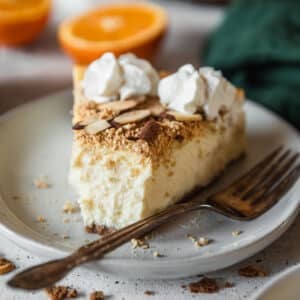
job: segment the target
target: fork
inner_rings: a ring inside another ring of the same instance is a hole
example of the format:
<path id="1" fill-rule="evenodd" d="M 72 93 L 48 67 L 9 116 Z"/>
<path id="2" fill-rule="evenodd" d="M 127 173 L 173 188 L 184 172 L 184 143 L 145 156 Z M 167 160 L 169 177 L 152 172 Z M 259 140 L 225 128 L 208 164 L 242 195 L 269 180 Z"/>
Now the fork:
<path id="1" fill-rule="evenodd" d="M 82 264 L 99 259 L 109 252 L 134 238 L 138 238 L 143 236 L 163 224 L 184 213 L 202 209 L 207 209 L 224 215 L 229 218 L 242 221 L 247 221 L 252 220 L 260 216 L 267 211 L 278 202 L 281 198 L 294 184 L 300 176 L 300 163 L 296 163 L 300 153 L 294 153 L 290 150 L 280 146 L 271 153 L 243 176 L 224 189 L 210 196 L 203 201 L 200 201 L 195 197 L 188 201 L 176 204 L 165 210 L 105 236 L 100 239 L 83 246 L 67 257 L 47 262 L 30 268 L 14 276 L 7 284 L 12 287 L 33 290 L 50 286 L 61 279 L 74 268 Z"/>

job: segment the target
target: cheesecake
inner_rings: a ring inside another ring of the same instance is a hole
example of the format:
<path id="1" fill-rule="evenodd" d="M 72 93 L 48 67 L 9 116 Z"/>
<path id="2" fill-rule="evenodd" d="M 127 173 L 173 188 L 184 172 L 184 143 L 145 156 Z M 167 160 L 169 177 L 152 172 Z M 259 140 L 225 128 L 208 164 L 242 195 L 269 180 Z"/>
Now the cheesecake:
<path id="1" fill-rule="evenodd" d="M 185 65 L 173 74 L 160 74 L 146 61 L 129 54 L 117 58 L 109 52 L 87 67 L 75 66 L 73 70 L 74 88 L 73 129 L 73 140 L 69 181 L 77 194 L 85 227 L 89 231 L 102 233 L 105 228 L 118 229 L 149 216 L 166 208 L 210 183 L 223 171 L 229 163 L 239 158 L 245 151 L 245 132 L 244 95 L 242 90 L 235 87 L 225 79 L 221 73 L 209 67 L 203 67 L 198 70 L 190 65 Z"/>

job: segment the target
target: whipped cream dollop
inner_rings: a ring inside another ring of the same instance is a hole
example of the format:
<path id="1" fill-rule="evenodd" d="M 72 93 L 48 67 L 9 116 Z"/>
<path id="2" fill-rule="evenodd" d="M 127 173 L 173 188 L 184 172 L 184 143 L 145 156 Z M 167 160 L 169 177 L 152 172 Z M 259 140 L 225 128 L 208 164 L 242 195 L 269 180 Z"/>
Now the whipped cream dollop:
<path id="1" fill-rule="evenodd" d="M 122 55 L 117 59 L 113 53 L 106 53 L 90 64 L 87 68 L 82 83 L 84 95 L 89 99 L 99 103 L 117 100 L 125 100 L 132 97 L 136 97 L 150 95 L 154 96 L 157 95 L 157 89 L 159 80 L 159 76 L 157 72 L 147 60 L 137 58 L 134 54 L 129 53 Z"/>
<path id="2" fill-rule="evenodd" d="M 175 73 L 161 80 L 159 84 L 158 91 L 160 101 L 171 109 L 187 114 L 193 114 L 200 111 L 203 111 L 208 119 L 214 119 L 218 117 L 220 111 L 223 109 L 229 110 L 233 104 L 235 98 L 236 88 L 223 77 L 221 72 L 209 67 L 203 67 L 197 70 L 191 65 L 184 65 Z"/>

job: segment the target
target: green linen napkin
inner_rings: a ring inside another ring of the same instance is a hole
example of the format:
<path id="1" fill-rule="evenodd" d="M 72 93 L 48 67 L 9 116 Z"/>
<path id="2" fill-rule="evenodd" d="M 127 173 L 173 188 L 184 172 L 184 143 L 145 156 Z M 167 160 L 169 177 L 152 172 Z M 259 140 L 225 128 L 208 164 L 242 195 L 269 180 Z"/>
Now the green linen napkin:
<path id="1" fill-rule="evenodd" d="M 262 104 L 277 113 L 300 129 L 300 0 L 235 0 L 229 8 L 222 24 L 211 36 L 204 51 L 203 64 L 213 66 L 221 70 L 226 77 L 237 85 L 245 89 L 247 97 Z"/>

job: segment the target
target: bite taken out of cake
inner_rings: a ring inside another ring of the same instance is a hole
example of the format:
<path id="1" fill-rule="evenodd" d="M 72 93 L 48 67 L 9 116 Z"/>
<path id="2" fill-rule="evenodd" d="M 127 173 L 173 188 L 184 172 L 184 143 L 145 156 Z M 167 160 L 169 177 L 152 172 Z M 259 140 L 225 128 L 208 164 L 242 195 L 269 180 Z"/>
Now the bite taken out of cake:
<path id="1" fill-rule="evenodd" d="M 244 94 L 242 90 L 235 87 L 224 78 L 220 72 L 208 67 L 195 68 L 191 65 L 182 66 L 176 73 L 165 75 L 159 74 L 149 62 L 138 58 L 131 54 L 126 54 L 116 58 L 112 53 L 107 53 L 87 67 L 75 66 L 73 71 L 74 79 L 74 108 L 73 127 L 74 133 L 69 181 L 77 193 L 85 226 L 90 231 L 100 231 L 104 228 L 120 228 L 160 211 L 180 200 L 188 194 L 212 182 L 226 167 L 230 162 L 240 157 L 245 151 L 245 135 Z"/>

